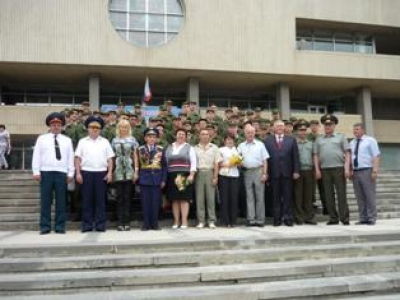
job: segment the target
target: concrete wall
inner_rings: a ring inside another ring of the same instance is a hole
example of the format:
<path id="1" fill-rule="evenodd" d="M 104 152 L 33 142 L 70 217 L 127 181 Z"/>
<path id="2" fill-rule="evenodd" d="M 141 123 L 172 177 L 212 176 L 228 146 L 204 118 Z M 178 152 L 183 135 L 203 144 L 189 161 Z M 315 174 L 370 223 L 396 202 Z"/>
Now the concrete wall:
<path id="1" fill-rule="evenodd" d="M 295 50 L 295 18 L 324 19 L 335 21 L 400 27 L 400 19 L 398 15 L 400 8 L 400 1 L 386 0 L 203 0 L 185 0 L 185 22 L 182 32 L 166 46 L 148 49 L 133 46 L 119 37 L 109 21 L 107 0 L 0 0 L 0 62 L 22 62 L 85 65 L 124 66 L 203 70 L 213 70 L 277 74 L 293 74 L 334 77 L 400 80 L 400 57 L 379 56 L 358 54 L 334 53 L 319 53 Z"/>

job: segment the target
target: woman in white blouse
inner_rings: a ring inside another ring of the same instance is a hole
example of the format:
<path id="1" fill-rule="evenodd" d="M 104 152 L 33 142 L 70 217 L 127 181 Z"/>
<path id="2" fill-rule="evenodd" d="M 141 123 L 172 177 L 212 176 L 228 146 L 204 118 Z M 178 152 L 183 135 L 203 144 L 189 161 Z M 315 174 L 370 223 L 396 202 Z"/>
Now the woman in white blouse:
<path id="1" fill-rule="evenodd" d="M 229 134 L 224 137 L 224 146 L 219 149 L 222 158 L 222 162 L 220 163 L 219 180 L 218 179 L 221 205 L 221 225 L 228 227 L 235 227 L 236 223 L 237 215 L 238 198 L 239 190 L 238 191 L 239 183 L 239 171 L 237 166 L 233 165 L 229 162 L 232 156 L 240 156 L 235 146 L 234 139 Z"/>

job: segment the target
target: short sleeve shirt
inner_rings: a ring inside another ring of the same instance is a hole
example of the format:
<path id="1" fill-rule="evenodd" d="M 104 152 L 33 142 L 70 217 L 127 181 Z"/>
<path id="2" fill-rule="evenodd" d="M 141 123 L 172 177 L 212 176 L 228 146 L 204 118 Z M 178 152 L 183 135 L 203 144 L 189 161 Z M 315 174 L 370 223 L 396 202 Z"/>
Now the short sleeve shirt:
<path id="1" fill-rule="evenodd" d="M 320 167 L 323 169 L 341 167 L 343 167 L 345 163 L 345 154 L 348 149 L 348 143 L 346 138 L 344 134 L 339 133 L 335 133 L 329 136 L 325 135 L 319 136 L 316 140 L 314 144 L 313 153 L 319 156 L 320 163 Z"/>

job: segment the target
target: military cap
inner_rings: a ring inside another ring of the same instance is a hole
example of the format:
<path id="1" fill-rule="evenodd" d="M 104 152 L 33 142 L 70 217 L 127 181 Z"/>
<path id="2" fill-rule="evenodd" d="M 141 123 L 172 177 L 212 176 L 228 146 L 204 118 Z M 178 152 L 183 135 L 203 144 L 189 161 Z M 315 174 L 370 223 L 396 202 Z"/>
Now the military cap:
<path id="1" fill-rule="evenodd" d="M 85 101 L 81 103 L 81 106 L 90 106 L 90 103 L 87 101 Z"/>
<path id="2" fill-rule="evenodd" d="M 114 110 L 109 110 L 108 113 L 109 115 L 112 114 L 116 115 L 118 113 Z"/>
<path id="3" fill-rule="evenodd" d="M 200 117 L 199 122 L 202 121 L 206 121 L 204 122 L 208 123 L 208 120 L 204 118 L 201 118 Z"/>
<path id="4" fill-rule="evenodd" d="M 159 133 L 157 129 L 155 128 L 146 128 L 144 131 L 144 133 L 145 137 L 147 135 L 154 135 L 158 137 Z"/>
<path id="5" fill-rule="evenodd" d="M 209 124 L 206 125 L 206 129 L 214 129 L 215 131 L 215 126 L 214 125 L 209 123 Z"/>
<path id="6" fill-rule="evenodd" d="M 228 127 L 236 127 L 239 125 L 235 122 L 230 121 L 229 123 L 228 121 Z"/>
<path id="7" fill-rule="evenodd" d="M 125 103 L 121 101 L 120 100 L 117 104 L 117 106 L 125 106 Z"/>
<path id="8" fill-rule="evenodd" d="M 84 124 L 87 129 L 90 126 L 98 126 L 100 130 L 101 129 L 104 127 L 104 122 L 102 118 L 101 117 L 93 116 L 89 116 L 85 122 Z"/>
<path id="9" fill-rule="evenodd" d="M 57 123 L 62 125 L 63 127 L 65 124 L 65 118 L 61 113 L 57 112 L 52 112 L 54 113 L 50 113 L 46 118 L 46 120 L 45 122 L 47 126 L 49 126 L 54 123 Z"/>
<path id="10" fill-rule="evenodd" d="M 261 107 L 257 107 L 253 110 L 255 110 L 255 112 L 261 112 L 262 111 Z"/>
<path id="11" fill-rule="evenodd" d="M 136 108 L 141 108 L 141 104 L 137 103 L 133 106 Z"/>
<path id="12" fill-rule="evenodd" d="M 293 121 L 289 120 L 283 120 L 284 124 L 287 125 L 292 125 L 293 127 Z"/>
<path id="13" fill-rule="evenodd" d="M 175 116 L 171 119 L 174 121 L 175 120 L 181 120 L 181 117 L 179 116 Z"/>
<path id="14" fill-rule="evenodd" d="M 244 111 L 239 111 L 238 114 L 238 116 L 243 117 L 246 115 Z"/>
<path id="15" fill-rule="evenodd" d="M 314 119 L 315 120 L 310 120 L 309 124 L 312 125 L 318 125 L 321 123 L 319 121 Z"/>
<path id="16" fill-rule="evenodd" d="M 234 113 L 231 117 L 231 119 L 234 118 L 236 119 L 239 118 L 239 115 L 235 114 Z"/>
<path id="17" fill-rule="evenodd" d="M 149 122 L 155 122 L 156 120 L 156 118 L 154 117 L 149 117 Z"/>
<path id="18" fill-rule="evenodd" d="M 208 109 L 207 107 L 206 113 L 211 112 L 215 113 L 215 110 L 214 109 L 209 107 Z"/>
<path id="19" fill-rule="evenodd" d="M 298 121 L 297 117 L 296 117 L 293 116 L 288 119 L 292 122 L 297 122 Z"/>
<path id="20" fill-rule="evenodd" d="M 321 117 L 321 123 L 324 124 L 329 124 L 331 123 L 338 124 L 338 118 L 332 114 L 327 114 Z"/>
<path id="21" fill-rule="evenodd" d="M 228 108 L 224 111 L 227 112 L 232 112 L 234 111 L 230 108 Z"/>
<path id="22" fill-rule="evenodd" d="M 173 101 L 171 100 L 167 100 L 166 103 L 168 105 L 173 105 Z"/>
<path id="23" fill-rule="evenodd" d="M 297 130 L 307 129 L 309 127 L 309 123 L 305 120 L 304 119 L 300 119 L 300 121 L 299 119 L 296 125 L 295 128 Z"/>
<path id="24" fill-rule="evenodd" d="M 182 124 L 183 125 L 188 125 L 188 124 L 192 125 L 192 124 L 189 120 L 185 120 Z"/>
<path id="25" fill-rule="evenodd" d="M 250 110 L 246 112 L 246 115 L 250 116 L 248 115 L 254 115 L 254 112 Z"/>
<path id="26" fill-rule="evenodd" d="M 157 127 L 163 127 L 161 128 L 165 129 L 165 125 L 161 123 L 160 123 L 155 126 Z"/>

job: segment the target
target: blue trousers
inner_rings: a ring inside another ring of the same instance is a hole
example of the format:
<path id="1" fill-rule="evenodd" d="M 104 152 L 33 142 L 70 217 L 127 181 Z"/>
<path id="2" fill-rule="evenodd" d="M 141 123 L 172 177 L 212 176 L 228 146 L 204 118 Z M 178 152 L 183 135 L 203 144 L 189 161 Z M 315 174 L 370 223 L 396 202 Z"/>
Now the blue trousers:
<path id="1" fill-rule="evenodd" d="M 82 185 L 82 231 L 90 231 L 94 228 L 99 231 L 106 231 L 106 204 L 107 182 L 103 179 L 106 175 L 106 171 L 102 172 L 96 172 L 82 171 L 83 184 Z"/>
<path id="2" fill-rule="evenodd" d="M 143 228 L 148 229 L 155 229 L 158 225 L 158 214 L 161 201 L 161 190 L 160 186 L 140 185 L 141 199 L 143 215 Z"/>
<path id="3" fill-rule="evenodd" d="M 51 230 L 51 209 L 53 197 L 53 191 L 55 195 L 55 225 L 54 230 L 59 231 L 65 231 L 66 215 L 66 197 L 67 185 L 66 180 L 67 174 L 65 173 L 53 171 L 42 171 L 41 174 L 40 188 L 41 194 L 41 202 L 40 225 L 40 231 L 46 231 Z"/>

